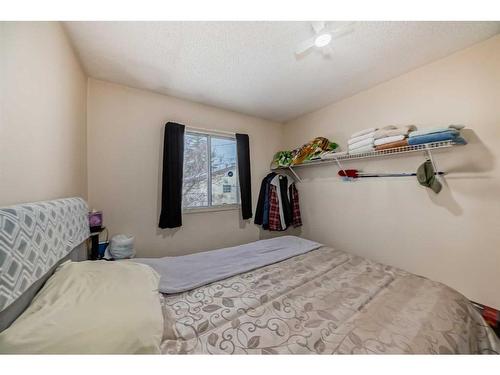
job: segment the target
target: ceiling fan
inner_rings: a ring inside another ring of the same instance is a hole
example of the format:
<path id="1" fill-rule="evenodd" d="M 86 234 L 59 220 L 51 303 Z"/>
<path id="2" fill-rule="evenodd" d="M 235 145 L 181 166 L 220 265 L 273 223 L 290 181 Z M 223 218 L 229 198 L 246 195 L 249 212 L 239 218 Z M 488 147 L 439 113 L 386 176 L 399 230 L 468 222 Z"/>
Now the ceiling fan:
<path id="1" fill-rule="evenodd" d="M 354 31 L 354 22 L 350 22 L 341 26 L 334 28 L 327 28 L 324 21 L 314 21 L 310 23 L 314 32 L 314 36 L 306 40 L 298 45 L 294 53 L 299 56 L 312 49 L 315 48 L 319 49 L 324 55 L 330 55 L 333 51 L 333 50 L 330 44 L 332 40 L 346 35 Z"/>

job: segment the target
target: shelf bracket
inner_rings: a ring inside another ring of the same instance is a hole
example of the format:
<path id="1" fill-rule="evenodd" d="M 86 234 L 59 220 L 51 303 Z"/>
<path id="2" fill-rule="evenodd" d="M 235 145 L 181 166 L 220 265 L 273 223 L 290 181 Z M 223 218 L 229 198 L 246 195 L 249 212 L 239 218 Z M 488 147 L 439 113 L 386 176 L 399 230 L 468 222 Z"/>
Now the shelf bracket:
<path id="1" fill-rule="evenodd" d="M 290 171 L 294 176 L 298 182 L 302 182 L 301 178 L 298 175 L 291 166 L 288 166 L 288 168 Z"/>
<path id="2" fill-rule="evenodd" d="M 334 159 L 338 166 L 341 171 L 343 171 L 346 179 L 350 179 L 347 176 L 347 175 L 344 168 L 342 166 L 340 162 L 337 158 L 334 158 Z"/>
<path id="3" fill-rule="evenodd" d="M 437 174 L 439 170 L 438 171 L 437 166 L 432 155 L 431 149 L 430 149 L 427 144 L 425 148 L 428 157 L 431 162 L 432 165 L 435 173 Z"/>

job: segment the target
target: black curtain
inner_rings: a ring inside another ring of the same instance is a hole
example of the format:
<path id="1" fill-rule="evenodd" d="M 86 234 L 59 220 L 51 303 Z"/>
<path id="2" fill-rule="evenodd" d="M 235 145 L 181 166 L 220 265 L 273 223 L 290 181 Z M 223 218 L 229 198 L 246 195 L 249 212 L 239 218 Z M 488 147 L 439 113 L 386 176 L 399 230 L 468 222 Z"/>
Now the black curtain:
<path id="1" fill-rule="evenodd" d="M 236 134 L 236 135 L 238 166 L 238 170 L 240 189 L 241 204 L 242 218 L 245 220 L 252 217 L 252 208 L 251 185 L 250 163 L 250 159 L 249 138 L 247 134 Z"/>
<path id="2" fill-rule="evenodd" d="M 165 125 L 164 136 L 163 159 L 161 212 L 159 223 L 159 228 L 175 228 L 182 226 L 182 197 L 183 175 L 184 140 L 185 126 L 177 123 L 169 122 Z"/>

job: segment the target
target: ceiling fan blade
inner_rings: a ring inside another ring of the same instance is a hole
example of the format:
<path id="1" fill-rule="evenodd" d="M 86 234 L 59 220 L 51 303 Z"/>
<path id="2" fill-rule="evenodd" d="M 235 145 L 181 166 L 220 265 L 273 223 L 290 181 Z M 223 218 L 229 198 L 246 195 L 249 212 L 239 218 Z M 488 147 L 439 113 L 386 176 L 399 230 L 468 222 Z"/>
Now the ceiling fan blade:
<path id="1" fill-rule="evenodd" d="M 325 22 L 323 21 L 311 21 L 312 27 L 315 33 L 316 34 L 320 33 L 325 27 Z"/>
<path id="2" fill-rule="evenodd" d="M 355 22 L 350 22 L 340 27 L 329 30 L 325 30 L 332 36 L 332 40 L 349 34 L 355 31 L 354 26 Z"/>
<path id="3" fill-rule="evenodd" d="M 340 30 L 339 29 L 331 31 L 330 32 L 332 39 L 336 39 L 347 35 L 355 31 L 354 28 L 348 28 L 344 29 L 344 28 Z"/>
<path id="4" fill-rule="evenodd" d="M 299 55 L 302 54 L 314 46 L 314 42 L 315 38 L 311 38 L 303 42 L 298 45 L 295 51 L 295 54 Z"/>

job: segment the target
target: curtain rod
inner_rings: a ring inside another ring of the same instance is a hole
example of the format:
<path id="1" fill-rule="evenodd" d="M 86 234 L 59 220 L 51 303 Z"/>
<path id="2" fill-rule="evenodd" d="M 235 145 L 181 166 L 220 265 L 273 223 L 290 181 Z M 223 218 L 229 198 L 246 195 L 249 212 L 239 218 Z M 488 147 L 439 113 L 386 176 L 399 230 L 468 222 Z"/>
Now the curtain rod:
<path id="1" fill-rule="evenodd" d="M 218 134 L 222 134 L 229 135 L 234 137 L 236 133 L 234 132 L 225 131 L 209 129 L 194 127 L 190 126 L 186 126 L 186 128 L 189 132 L 191 130 L 197 132 L 213 133 Z"/>

